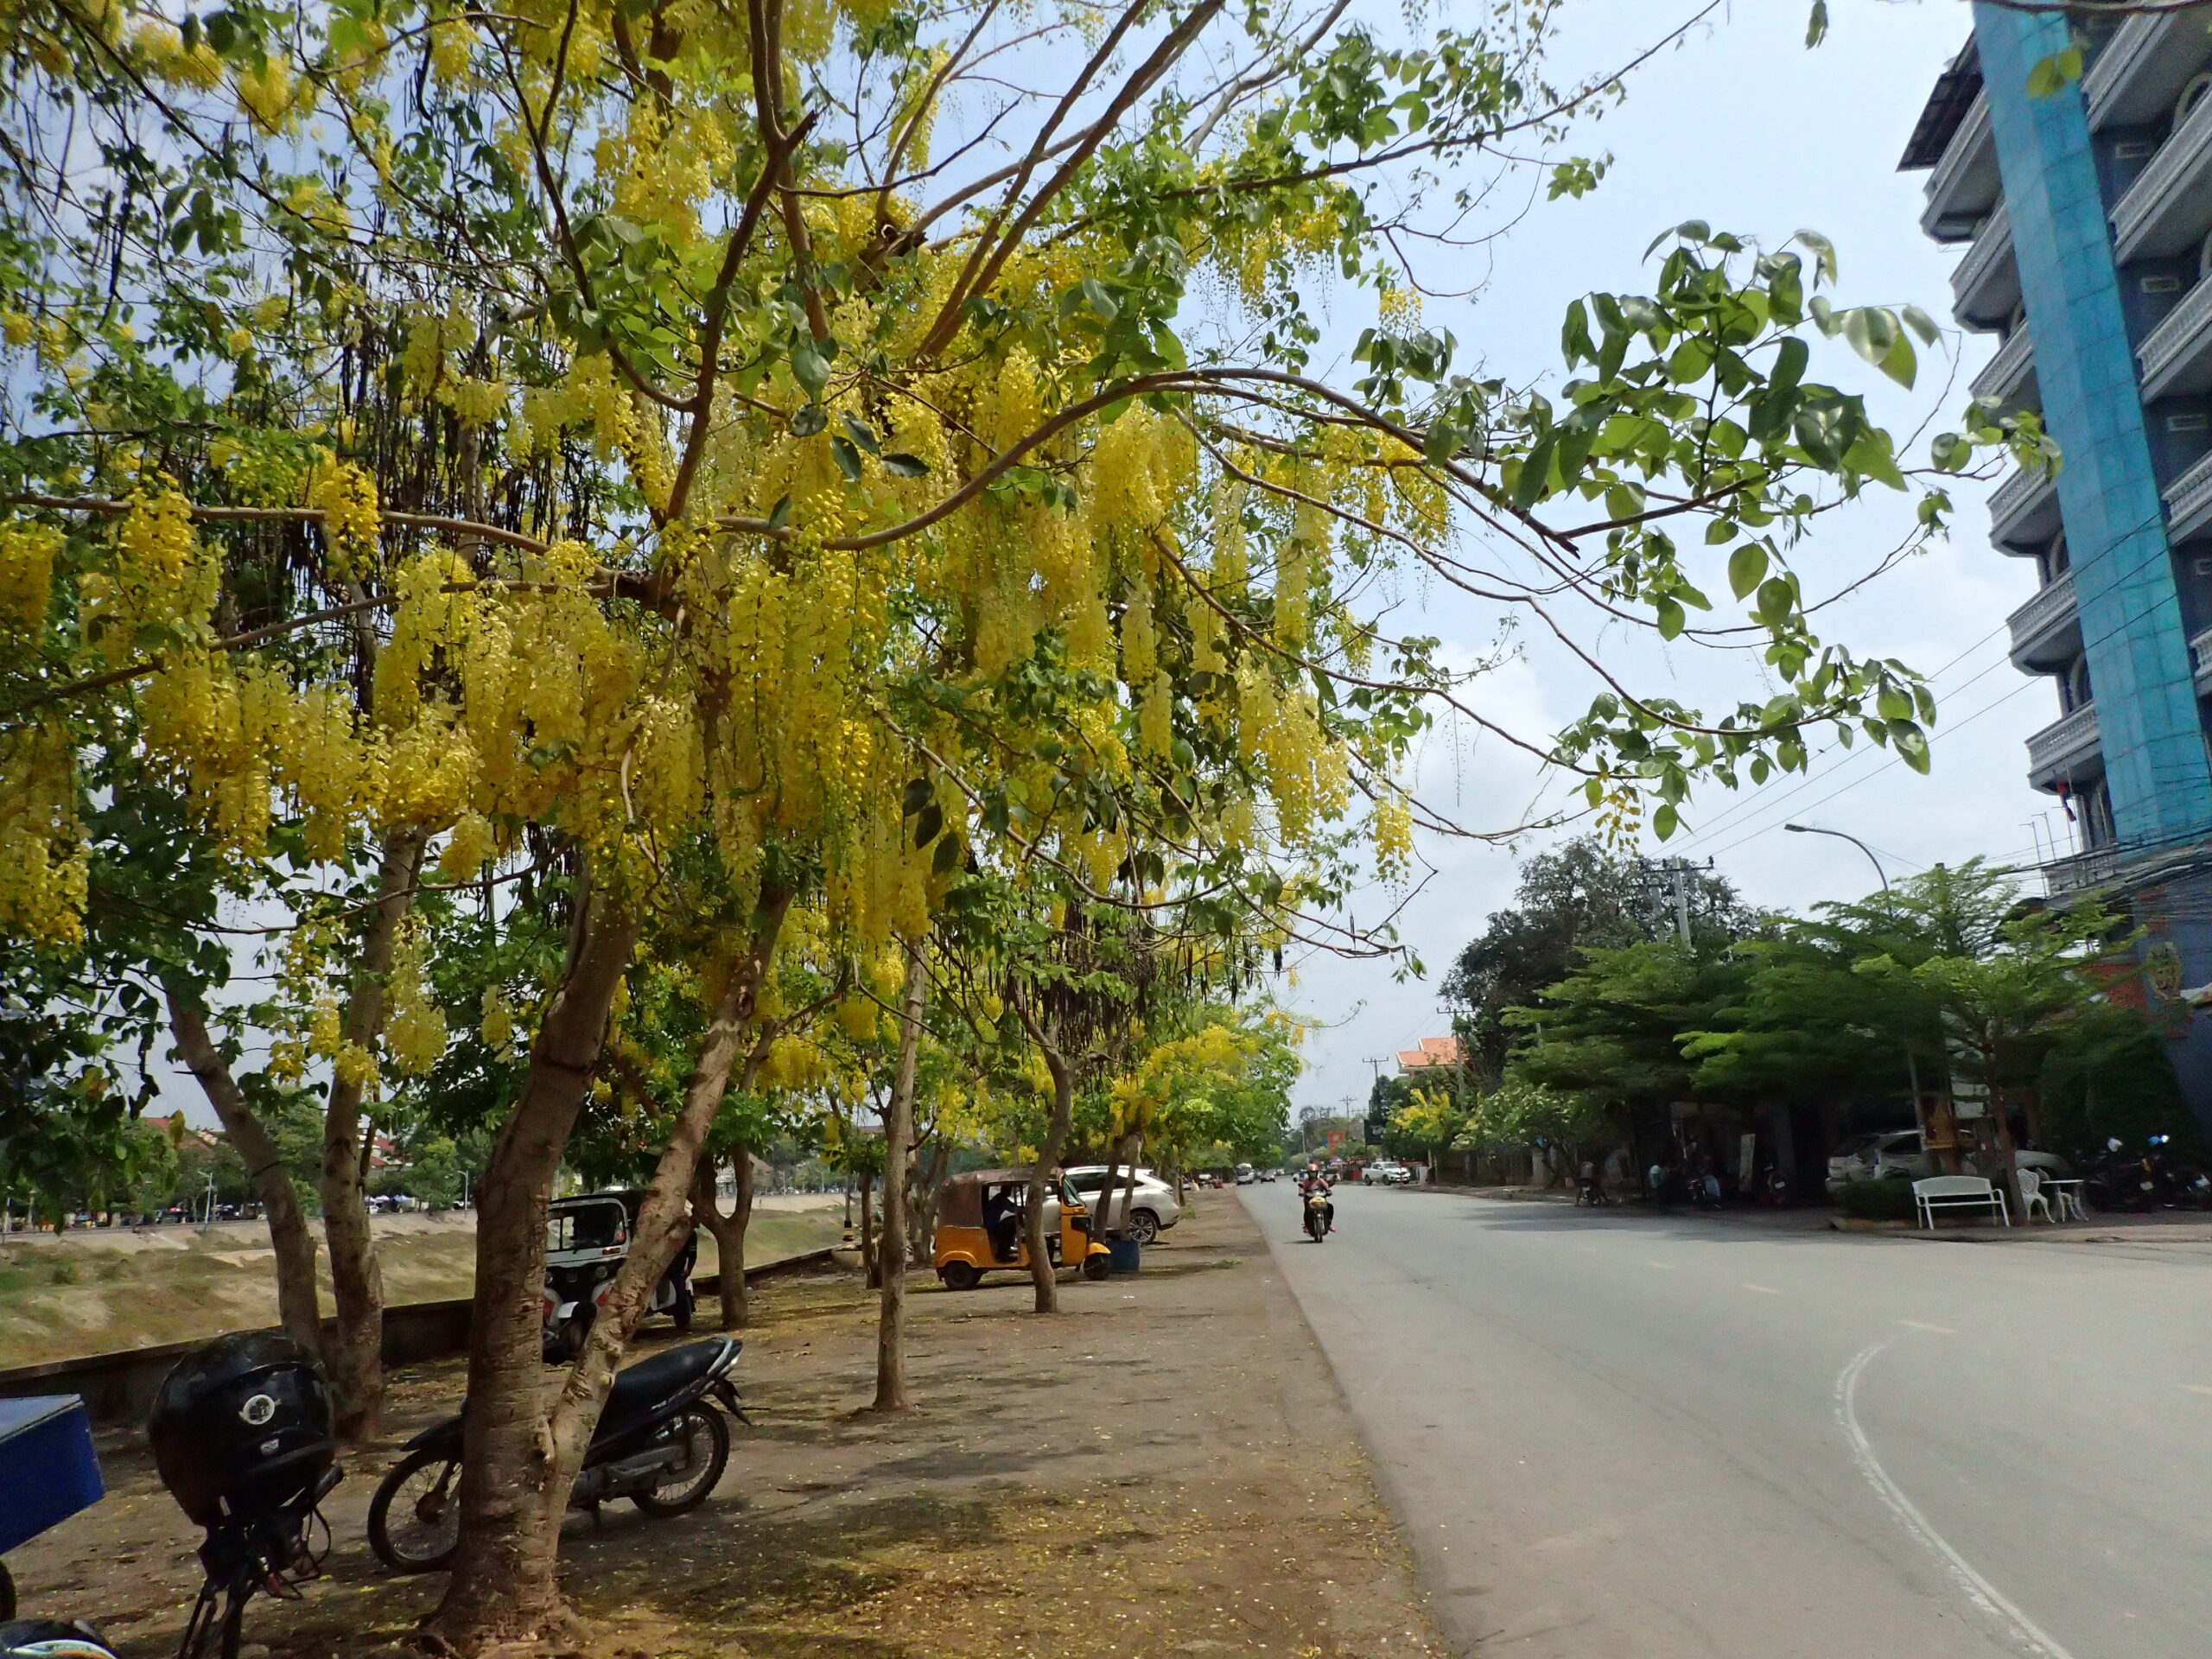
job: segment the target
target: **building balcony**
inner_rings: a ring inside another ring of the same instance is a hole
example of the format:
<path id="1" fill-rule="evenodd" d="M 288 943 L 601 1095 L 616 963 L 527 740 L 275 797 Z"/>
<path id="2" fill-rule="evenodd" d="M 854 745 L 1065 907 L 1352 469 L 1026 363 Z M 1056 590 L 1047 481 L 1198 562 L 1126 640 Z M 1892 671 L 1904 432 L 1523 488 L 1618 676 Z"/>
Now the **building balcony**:
<path id="1" fill-rule="evenodd" d="M 2170 257 L 2184 253 L 2199 243 L 2212 226 L 2212 99 L 2206 99 L 2178 125 L 2116 205 L 2112 213 L 2115 258 L 2121 264 L 2146 257 Z"/>
<path id="2" fill-rule="evenodd" d="M 2062 527 L 2055 476 L 2041 469 L 2017 469 L 1990 496 L 1992 540 L 2009 551 L 2023 554 L 2037 552 L 2048 545 Z"/>
<path id="3" fill-rule="evenodd" d="M 2165 397 L 2201 393 L 2212 389 L 2212 280 L 2200 280 L 2137 348 L 2139 374 L 2145 402 Z"/>
<path id="4" fill-rule="evenodd" d="M 2047 896 L 2055 898 L 2105 886 L 2113 880 L 2120 869 L 2123 855 L 2118 847 L 2093 849 L 2042 867 Z"/>
<path id="5" fill-rule="evenodd" d="M 2091 129 L 2149 126 L 2162 123 L 2177 101 L 2185 84 L 2212 54 L 2212 39 L 2199 20 L 2175 11 L 2164 16 L 2136 15 L 2123 22 L 2089 64 L 2082 80 Z"/>
<path id="6" fill-rule="evenodd" d="M 2174 480 L 2163 493 L 2168 512 L 2170 544 L 2178 544 L 2212 526 L 2212 454 L 2207 454 Z"/>
<path id="7" fill-rule="evenodd" d="M 1980 330 L 1999 328 L 2012 317 L 2020 296 L 2017 263 L 2013 252 L 2008 213 L 2001 204 L 1986 219 L 1952 276 L 1955 317 L 1967 327 Z"/>
<path id="8" fill-rule="evenodd" d="M 1994 397 L 2004 409 L 2034 407 L 2037 400 L 2032 388 L 2034 365 L 2030 327 L 2017 327 L 1972 382 L 1971 391 L 1975 398 Z"/>
<path id="9" fill-rule="evenodd" d="M 2082 641 L 2073 578 L 2069 571 L 2044 587 L 2012 613 L 2009 620 L 2012 663 L 2024 673 L 2052 672 L 2082 652 Z"/>
<path id="10" fill-rule="evenodd" d="M 2195 684 L 2199 695 L 2212 694 L 2212 628 L 2191 637 L 2189 646 Z"/>
<path id="11" fill-rule="evenodd" d="M 2031 786 L 2050 791 L 2062 782 L 2075 785 L 2094 775 L 2101 766 L 2101 741 L 2096 707 L 2092 702 L 2071 711 L 2027 739 Z"/>
<path id="12" fill-rule="evenodd" d="M 1927 204 L 1920 223 L 1924 234 L 1941 244 L 1966 240 L 1996 204 L 2002 188 L 1986 98 L 1978 96 L 1933 170 L 1925 188 Z"/>

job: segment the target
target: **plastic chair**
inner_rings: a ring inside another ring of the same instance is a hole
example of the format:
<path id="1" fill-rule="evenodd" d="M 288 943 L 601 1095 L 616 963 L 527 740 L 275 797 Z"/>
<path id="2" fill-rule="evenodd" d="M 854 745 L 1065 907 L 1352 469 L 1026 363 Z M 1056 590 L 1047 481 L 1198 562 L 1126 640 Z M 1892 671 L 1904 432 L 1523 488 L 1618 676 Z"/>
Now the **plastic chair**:
<path id="1" fill-rule="evenodd" d="M 2043 1176 L 2035 1169 L 2019 1169 L 2015 1172 L 2023 1205 L 2024 1219 L 2031 1218 L 2037 1207 L 2042 1209 L 2047 1222 L 2055 1225 L 2058 1218 L 2053 1211 L 2049 1199 L 2042 1192 Z"/>

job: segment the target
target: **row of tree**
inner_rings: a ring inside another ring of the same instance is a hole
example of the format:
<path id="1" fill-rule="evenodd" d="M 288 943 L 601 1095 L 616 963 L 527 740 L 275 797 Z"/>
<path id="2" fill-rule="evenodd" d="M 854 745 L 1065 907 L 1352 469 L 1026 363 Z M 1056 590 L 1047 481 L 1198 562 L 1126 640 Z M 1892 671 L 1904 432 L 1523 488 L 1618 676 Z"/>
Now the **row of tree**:
<path id="1" fill-rule="evenodd" d="M 1980 862 L 1934 869 L 1858 902 L 1821 906 L 1808 918 L 1751 912 L 1720 877 L 1700 877 L 1687 944 L 1672 908 L 1655 915 L 1640 869 L 1585 840 L 1528 861 L 1516 898 L 1461 955 L 1446 983 L 1470 1063 L 1455 1074 L 1394 1084 L 1392 1135 L 1411 1147 L 1555 1145 L 1573 1162 L 1637 1141 L 1637 1122 L 1663 1123 L 1672 1102 L 1811 1107 L 1829 1146 L 1851 1130 L 1913 1126 L 1915 1096 L 1988 1096 L 2042 1147 L 2086 1154 L 2113 1135 L 2137 1143 L 2153 1132 L 2197 1140 L 2165 1052 L 2159 1019 L 2187 1016 L 2149 1003 L 2128 925 L 2091 899 L 2056 906 L 2030 899 Z"/>
<path id="2" fill-rule="evenodd" d="M 1465 829 L 1403 782 L 1410 743 L 1440 714 L 1520 743 L 1578 780 L 1592 810 L 1666 835 L 1692 782 L 1801 767 L 1816 733 L 1863 735 L 1924 766 L 1932 699 L 1909 670 L 1820 639 L 1792 552 L 1819 518 L 1872 487 L 1916 492 L 1921 535 L 1942 526 L 1946 479 L 1992 444 L 2046 458 L 2034 424 L 1971 415 L 1911 471 L 1856 394 L 1808 377 L 1811 340 L 1832 335 L 1905 385 L 1934 328 L 1920 313 L 1836 306 L 1826 242 L 1765 249 L 1693 222 L 1655 243 L 1650 291 L 1577 300 L 1563 320 L 1560 376 L 1536 390 L 1459 372 L 1450 334 L 1421 324 L 1420 249 L 1457 254 L 1486 168 L 1548 149 L 1553 195 L 1581 194 L 1604 169 L 1557 149 L 1574 113 L 1618 82 L 1547 83 L 1551 3 L 1426 23 L 1200 1 L 1065 7 L 652 0 L 358 0 L 175 12 L 141 0 L 40 0 L 0 17 L 0 933 L 27 1055 L 0 1077 L 0 1141 L 19 1167 L 120 1143 L 157 1041 L 194 1074 L 267 1209 L 286 1327 L 322 1352 L 348 1435 L 377 1421 L 382 1298 L 360 1148 L 390 1122 L 485 1139 L 460 1548 L 431 1634 L 464 1656 L 559 1627 L 555 1552 L 567 1494 L 643 1302 L 693 1224 L 741 1228 L 749 1159 L 799 1101 L 846 1144 L 880 1116 L 883 1256 L 902 1260 L 947 1116 L 1017 1102 L 1039 1198 L 1088 1100 L 1116 1160 L 1232 1130 L 1287 1061 L 1249 1000 L 1286 951 L 1395 952 L 1393 936 L 1333 918 L 1353 882 L 1408 878 L 1414 832 Z M 1408 575 L 1540 621 L 1589 666 L 1592 702 L 1564 733 L 1508 733 L 1430 637 L 1390 631 L 1385 596 Z M 543 1389 L 537 1323 L 547 1202 L 562 1169 L 637 1171 L 648 1190 L 631 1254 L 564 1387 Z M 1707 713 L 1624 684 L 1586 641 L 1620 625 L 1744 656 L 1758 677 L 1735 707 Z M 320 1330 L 314 1234 L 276 1127 L 304 1098 L 319 1120 L 314 1185 L 336 1319 Z M 1320 367 L 1316 283 L 1373 310 L 1344 374 Z M 878 1404 L 903 1405 L 903 1274 L 885 1274 Z"/>

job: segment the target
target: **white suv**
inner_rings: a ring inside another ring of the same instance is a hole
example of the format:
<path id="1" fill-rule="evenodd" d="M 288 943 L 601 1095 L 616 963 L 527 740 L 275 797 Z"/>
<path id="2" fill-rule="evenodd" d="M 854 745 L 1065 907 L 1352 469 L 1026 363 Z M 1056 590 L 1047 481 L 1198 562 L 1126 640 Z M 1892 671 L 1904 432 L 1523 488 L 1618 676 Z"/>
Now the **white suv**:
<path id="1" fill-rule="evenodd" d="M 1128 1170 L 1125 1165 L 1115 1170 L 1115 1189 L 1110 1203 L 1108 1223 L 1102 1231 L 1118 1228 L 1140 1246 L 1148 1244 L 1179 1220 L 1180 1210 L 1173 1186 L 1156 1179 L 1152 1170 L 1139 1168 L 1126 1225 L 1122 1224 L 1123 1205 L 1129 1203 L 1128 1192 Z M 1109 1175 L 1105 1166 L 1080 1166 L 1067 1169 L 1067 1179 L 1096 1216 L 1100 1192 Z"/>

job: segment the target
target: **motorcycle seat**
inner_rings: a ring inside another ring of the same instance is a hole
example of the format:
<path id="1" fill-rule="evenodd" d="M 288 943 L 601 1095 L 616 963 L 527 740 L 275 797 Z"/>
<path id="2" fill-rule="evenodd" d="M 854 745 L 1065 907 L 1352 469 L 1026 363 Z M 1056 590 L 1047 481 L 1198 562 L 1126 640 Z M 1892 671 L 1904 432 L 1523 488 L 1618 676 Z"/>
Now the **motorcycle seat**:
<path id="1" fill-rule="evenodd" d="M 648 1414 L 657 1404 L 695 1384 L 722 1367 L 726 1354 L 732 1360 L 742 1344 L 732 1338 L 716 1337 L 666 1351 L 620 1372 L 613 1382 L 601 1419 L 601 1433 L 616 1424 Z"/>

